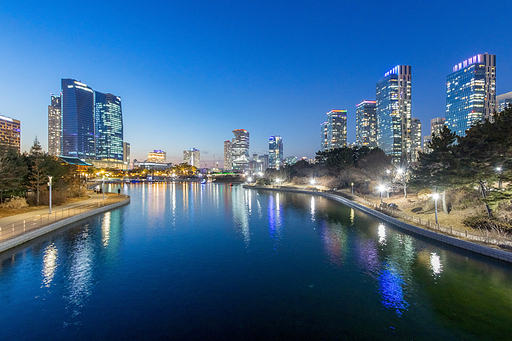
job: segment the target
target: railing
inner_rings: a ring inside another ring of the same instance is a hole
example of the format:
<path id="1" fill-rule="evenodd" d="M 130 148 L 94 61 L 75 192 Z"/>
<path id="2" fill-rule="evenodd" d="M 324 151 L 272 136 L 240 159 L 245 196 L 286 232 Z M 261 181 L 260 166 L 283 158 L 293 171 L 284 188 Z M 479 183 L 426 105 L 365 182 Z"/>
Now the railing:
<path id="1" fill-rule="evenodd" d="M 37 215 L 27 219 L 21 220 L 0 226 L 0 241 L 4 241 L 16 237 L 25 233 L 53 223 L 90 211 L 109 205 L 128 199 L 125 195 L 107 196 L 103 202 L 103 200 L 85 204 L 79 204 L 75 206 L 66 208 L 59 210 L 55 210 L 50 214 L 45 214 Z"/>
<path id="2" fill-rule="evenodd" d="M 410 222 L 414 225 L 424 227 L 432 231 L 441 233 L 463 239 L 501 246 L 512 247 L 512 237 L 508 234 L 504 232 L 495 231 L 479 230 L 477 235 L 474 231 L 468 232 L 468 230 L 463 231 L 454 230 L 452 226 L 444 226 L 438 223 L 432 222 L 428 219 L 421 219 L 421 217 L 414 217 L 400 211 L 386 207 L 382 207 L 371 201 L 361 197 L 354 196 L 354 201 L 358 201 L 366 206 L 384 213 L 392 217 L 400 219 L 407 222 Z"/>

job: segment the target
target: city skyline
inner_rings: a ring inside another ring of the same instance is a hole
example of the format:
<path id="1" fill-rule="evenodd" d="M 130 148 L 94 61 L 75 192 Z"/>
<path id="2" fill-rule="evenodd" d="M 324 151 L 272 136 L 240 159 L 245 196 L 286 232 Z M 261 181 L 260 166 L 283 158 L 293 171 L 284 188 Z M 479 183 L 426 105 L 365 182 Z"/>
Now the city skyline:
<path id="1" fill-rule="evenodd" d="M 424 122 L 422 135 L 428 135 L 427 126 L 432 118 L 444 116 L 446 105 L 446 79 L 455 64 L 472 56 L 487 52 L 496 56 L 496 95 L 512 91 L 512 47 L 504 41 L 493 37 L 509 37 L 512 30 L 506 15 L 507 2 L 499 1 L 483 8 L 471 1 L 454 11 L 449 4 L 432 3 L 427 6 L 402 2 L 396 3 L 408 28 L 403 34 L 404 43 L 399 49 L 385 39 L 394 26 L 381 15 L 389 10 L 388 4 L 375 1 L 363 4 L 345 4 L 333 2 L 301 3 L 291 12 L 288 3 L 256 4 L 226 3 L 216 4 L 157 4 L 157 11 L 141 5 L 119 4 L 115 17 L 108 16 L 110 5 L 93 1 L 91 5 L 27 2 L 23 6 L 8 2 L 0 15 L 0 25 L 5 33 L 0 41 L 5 48 L 0 65 L 3 81 L 0 85 L 0 114 L 21 121 L 21 151 L 29 150 L 36 136 L 47 151 L 47 124 L 49 95 L 58 93 L 61 79 L 70 78 L 80 80 L 99 89 L 107 89 L 123 99 L 124 139 L 130 142 L 132 159 L 144 159 L 148 152 L 155 149 L 166 150 L 170 162 L 179 163 L 184 149 L 194 144 L 209 163 L 223 154 L 223 142 L 232 130 L 242 128 L 251 132 L 251 153 L 261 153 L 268 148 L 268 138 L 277 133 L 288 142 L 284 156 L 313 157 L 318 149 L 318 130 L 326 112 L 334 108 L 347 108 L 348 142 L 355 142 L 356 105 L 364 100 L 374 100 L 376 82 L 394 65 L 411 65 L 414 73 L 412 89 L 412 116 Z M 463 27 L 459 24 L 481 16 L 493 17 L 493 31 Z M 346 28 L 332 28 L 331 22 L 341 16 L 346 19 Z M 355 13 L 362 13 L 375 19 L 372 23 L 360 21 Z M 59 6 L 60 17 L 74 20 L 56 20 L 50 9 Z M 181 127 L 194 125 L 194 135 Z M 31 80 L 29 92 L 21 80 Z"/>

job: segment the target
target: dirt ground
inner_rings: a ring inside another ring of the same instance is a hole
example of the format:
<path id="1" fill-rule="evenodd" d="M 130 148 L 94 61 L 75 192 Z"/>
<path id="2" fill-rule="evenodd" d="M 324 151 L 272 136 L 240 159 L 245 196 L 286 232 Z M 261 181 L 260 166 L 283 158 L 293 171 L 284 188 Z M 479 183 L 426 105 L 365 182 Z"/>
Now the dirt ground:
<path id="1" fill-rule="evenodd" d="M 43 209 L 49 209 L 49 205 L 41 205 L 37 206 L 30 206 L 25 208 L 15 209 L 8 209 L 0 208 L 0 218 L 6 217 L 18 214 L 21 214 L 38 210 Z M 81 196 L 83 197 L 72 198 L 68 199 L 64 204 L 73 203 L 85 200 L 91 198 L 88 196 Z M 51 207 L 57 209 L 60 205 L 54 205 Z"/>

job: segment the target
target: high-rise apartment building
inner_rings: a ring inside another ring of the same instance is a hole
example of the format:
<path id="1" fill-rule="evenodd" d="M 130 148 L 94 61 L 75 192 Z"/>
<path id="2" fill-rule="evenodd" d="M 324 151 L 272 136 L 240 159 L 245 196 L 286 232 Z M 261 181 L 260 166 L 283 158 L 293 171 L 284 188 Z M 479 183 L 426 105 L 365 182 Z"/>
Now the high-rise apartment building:
<path id="1" fill-rule="evenodd" d="M 96 158 L 95 167 L 124 168 L 123 147 L 123 124 L 121 98 L 112 94 L 94 91 L 95 115 L 95 132 Z"/>
<path id="2" fill-rule="evenodd" d="M 281 164 L 283 160 L 283 141 L 281 137 L 282 136 L 277 135 L 275 136 L 271 136 L 269 139 L 269 166 L 270 168 L 279 169 Z"/>
<path id="3" fill-rule="evenodd" d="M 249 132 L 244 129 L 236 129 L 232 131 L 235 137 L 232 140 L 231 150 L 232 166 L 233 170 L 245 171 L 249 169 Z"/>
<path id="4" fill-rule="evenodd" d="M 445 115 L 448 128 L 460 136 L 465 136 L 467 130 L 473 125 L 486 119 L 492 120 L 493 113 L 497 110 L 496 95 L 496 56 L 485 53 L 474 56 L 454 66 L 451 74 L 447 76 L 446 91 L 447 94 Z"/>
<path id="5" fill-rule="evenodd" d="M 131 169 L 131 153 L 130 148 L 131 150 L 130 143 L 126 142 L 123 142 L 123 162 L 124 166 L 123 169 Z"/>
<path id="6" fill-rule="evenodd" d="M 61 144 L 62 156 L 77 157 L 83 160 L 94 160 L 96 155 L 95 147 L 94 112 L 94 90 L 85 84 L 72 79 L 61 79 L 62 92 L 61 103 L 62 111 L 62 140 Z"/>
<path id="7" fill-rule="evenodd" d="M 445 118 L 443 117 L 437 117 L 439 118 L 435 118 L 431 119 L 430 136 L 435 135 L 439 136 L 445 125 Z"/>
<path id="8" fill-rule="evenodd" d="M 347 110 L 332 110 L 327 113 L 327 120 L 321 124 L 321 134 L 322 139 L 321 144 L 321 150 L 323 151 L 337 148 L 341 148 L 347 146 Z"/>
<path id="9" fill-rule="evenodd" d="M 183 162 L 188 164 L 197 168 L 200 168 L 200 152 L 198 149 L 192 148 L 191 149 L 183 151 Z"/>
<path id="10" fill-rule="evenodd" d="M 411 118 L 411 157 L 410 161 L 413 162 L 417 161 L 418 157 L 418 153 L 422 151 L 422 138 L 421 123 L 419 119 L 417 118 Z"/>
<path id="11" fill-rule="evenodd" d="M 510 92 L 496 96 L 496 99 L 498 107 L 497 112 L 501 112 L 510 106 L 512 106 L 512 92 Z"/>
<path id="12" fill-rule="evenodd" d="M 378 147 L 382 149 L 385 153 L 391 156 L 394 163 L 398 163 L 411 160 L 411 150 L 412 146 L 411 135 L 411 108 L 412 98 L 411 94 L 412 82 L 411 66 L 402 65 L 398 65 L 384 74 L 384 77 L 376 84 L 376 104 Z"/>
<path id="13" fill-rule="evenodd" d="M 161 150 L 154 150 L 153 152 L 149 152 L 147 162 L 150 163 L 166 163 L 166 152 L 165 152 Z"/>
<path id="14" fill-rule="evenodd" d="M 61 95 L 57 96 L 52 94 L 51 97 L 51 103 L 48 107 L 48 151 L 49 155 L 57 156 L 61 155 L 61 134 L 62 130 L 61 121 L 62 118 L 61 113 Z"/>
<path id="15" fill-rule="evenodd" d="M 377 147 L 377 128 L 376 105 L 376 101 L 370 101 L 366 100 L 356 105 L 356 145 L 361 147 L 366 146 L 370 148 L 374 148 Z"/>
<path id="16" fill-rule="evenodd" d="M 231 170 L 232 168 L 232 161 L 231 148 L 232 144 L 230 140 L 226 140 L 225 142 L 224 140 L 224 170 Z"/>
<path id="17" fill-rule="evenodd" d="M 15 150 L 20 151 L 20 145 L 21 125 L 19 120 L 14 119 L 1 115 L 0 116 L 0 143 L 3 147 L 17 149 Z"/>

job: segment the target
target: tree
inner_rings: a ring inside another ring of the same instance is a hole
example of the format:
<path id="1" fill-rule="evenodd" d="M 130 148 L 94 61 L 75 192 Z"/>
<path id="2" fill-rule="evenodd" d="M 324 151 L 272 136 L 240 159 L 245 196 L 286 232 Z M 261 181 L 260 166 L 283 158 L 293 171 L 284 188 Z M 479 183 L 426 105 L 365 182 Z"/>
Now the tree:
<path id="1" fill-rule="evenodd" d="M 28 157 L 29 175 L 29 184 L 32 189 L 36 191 L 36 205 L 38 206 L 40 203 L 40 187 L 45 185 L 47 182 L 47 172 L 46 157 L 38 140 L 36 136 L 33 145 L 30 150 Z"/>
<path id="2" fill-rule="evenodd" d="M 23 184 L 25 183 L 28 172 L 28 168 L 24 159 L 16 149 L 10 148 L 0 145 L 0 201 L 1 203 L 6 196 L 25 196 L 26 188 Z"/>

